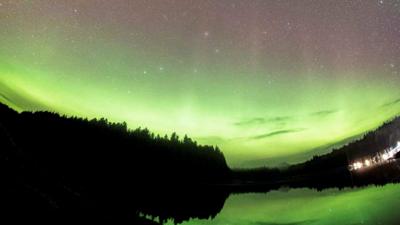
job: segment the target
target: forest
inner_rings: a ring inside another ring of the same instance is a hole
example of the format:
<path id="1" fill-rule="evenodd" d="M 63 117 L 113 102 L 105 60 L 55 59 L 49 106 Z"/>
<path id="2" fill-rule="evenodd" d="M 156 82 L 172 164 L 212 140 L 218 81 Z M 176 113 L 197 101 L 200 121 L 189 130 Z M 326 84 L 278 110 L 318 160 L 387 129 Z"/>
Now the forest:
<path id="1" fill-rule="evenodd" d="M 134 130 L 127 129 L 127 123 L 112 123 L 104 119 L 89 120 L 76 117 L 68 117 L 49 112 L 25 112 L 19 113 L 0 103 L 0 163 L 3 180 L 1 203 L 11 212 L 31 212 L 36 217 L 41 215 L 35 211 L 57 210 L 83 212 L 87 216 L 93 214 L 116 218 L 137 218 L 138 212 L 159 216 L 166 219 L 172 216 L 178 221 L 188 217 L 184 209 L 189 210 L 188 204 L 196 204 L 195 207 L 200 208 L 206 199 L 216 202 L 216 208 L 222 207 L 225 197 L 210 199 L 211 192 L 204 192 L 208 185 L 226 180 L 229 176 L 230 170 L 221 151 L 217 147 L 200 145 L 185 135 L 182 139 L 176 133 L 162 137 L 155 135 L 146 129 L 138 128 Z M 215 207 L 208 207 L 195 212 L 212 215 Z M 191 193 L 187 197 L 184 193 Z"/>
<path id="2" fill-rule="evenodd" d="M 348 167 L 352 162 L 374 154 L 390 147 L 395 146 L 400 139 L 400 118 L 396 117 L 376 129 L 365 134 L 358 139 L 343 146 L 332 150 L 327 154 L 316 156 L 307 161 L 282 168 L 269 168 L 269 167 L 249 169 L 235 169 L 233 173 L 232 178 L 240 184 L 239 190 L 244 191 L 255 189 L 261 191 L 267 187 L 280 187 L 284 186 L 293 187 L 306 187 L 321 190 L 325 188 L 335 187 L 339 188 L 363 186 L 372 184 L 381 185 L 391 182 L 396 182 L 400 181 L 400 173 L 397 160 L 393 160 L 386 164 L 372 169 L 351 172 Z M 399 157 L 398 153 L 395 158 Z"/>
<path id="3" fill-rule="evenodd" d="M 367 185 L 383 185 L 390 182 L 398 182 L 400 172 L 397 160 L 361 173 L 349 171 L 348 166 L 352 161 L 375 153 L 396 144 L 400 137 L 400 118 L 396 118 L 357 140 L 321 156 L 316 156 L 305 162 L 281 168 L 272 168 L 268 167 L 248 169 L 230 169 L 222 152 L 217 146 L 200 145 L 187 136 L 181 138 L 175 133 L 161 137 L 152 133 L 146 128 L 129 129 L 126 123 L 114 123 L 104 119 L 88 119 L 64 116 L 50 112 L 17 112 L 5 105 L 0 103 L 0 174 L 4 184 L 0 188 L 0 204 L 7 209 L 7 215 L 11 217 L 16 214 L 20 218 L 61 219 L 82 218 L 113 221 L 130 221 L 141 224 L 162 224 L 169 220 L 179 223 L 194 218 L 213 218 L 219 213 L 229 195 L 233 193 L 266 192 L 284 187 L 293 188 L 310 188 L 315 189 L 356 187 Z"/>

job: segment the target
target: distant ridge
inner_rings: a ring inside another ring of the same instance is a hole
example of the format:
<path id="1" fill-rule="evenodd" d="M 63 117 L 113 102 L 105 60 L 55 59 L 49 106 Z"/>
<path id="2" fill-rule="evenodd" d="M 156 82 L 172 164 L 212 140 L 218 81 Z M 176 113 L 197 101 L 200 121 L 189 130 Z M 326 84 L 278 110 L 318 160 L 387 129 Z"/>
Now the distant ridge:
<path id="1" fill-rule="evenodd" d="M 305 187 L 321 189 L 325 188 L 334 187 L 344 188 L 350 186 L 361 186 L 371 184 L 385 184 L 389 182 L 398 182 L 400 178 L 400 162 L 395 161 L 374 169 L 368 170 L 368 173 L 364 172 L 350 172 L 348 168 L 352 162 L 361 160 L 365 157 L 372 156 L 385 149 L 396 146 L 398 141 L 400 141 L 400 116 L 386 122 L 378 128 L 359 137 L 359 139 L 346 144 L 341 147 L 334 149 L 329 153 L 322 155 L 315 156 L 311 159 L 305 162 L 279 168 L 269 167 L 263 167 L 252 169 L 236 169 L 234 175 L 236 179 L 246 183 L 254 183 L 256 186 L 261 184 L 270 182 L 278 186 L 301 187 Z"/>
<path id="2" fill-rule="evenodd" d="M 167 138 L 152 134 L 149 130 L 140 128 L 133 130 L 128 129 L 126 123 L 112 123 L 103 118 L 90 120 L 74 117 L 68 117 L 49 112 L 17 112 L 6 105 L 0 103 L 0 174 L 3 184 L 0 188 L 0 205 L 19 216 L 29 214 L 39 216 L 49 210 L 54 210 L 64 212 L 72 210 L 83 213 L 74 216 L 85 216 L 95 215 L 95 218 L 130 218 L 140 220 L 137 213 L 159 216 L 161 220 L 172 218 L 178 221 L 185 220 L 193 216 L 204 217 L 216 215 L 222 207 L 227 195 L 223 193 L 213 194 L 213 191 L 206 192 L 207 186 L 227 180 L 230 170 L 221 151 L 216 147 L 199 145 L 187 136 L 180 138 L 174 133 Z M 183 196 L 190 191 L 191 200 Z M 186 212 L 178 208 L 186 205 Z M 50 215 L 41 215 L 46 218 Z"/>

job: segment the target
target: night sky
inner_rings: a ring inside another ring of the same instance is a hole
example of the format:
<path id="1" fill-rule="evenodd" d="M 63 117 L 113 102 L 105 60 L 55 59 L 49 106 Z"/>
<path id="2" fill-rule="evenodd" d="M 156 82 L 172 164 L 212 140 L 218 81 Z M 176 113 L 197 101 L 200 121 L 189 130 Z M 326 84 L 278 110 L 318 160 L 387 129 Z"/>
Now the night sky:
<path id="1" fill-rule="evenodd" d="M 305 160 L 315 153 L 323 153 L 325 148 L 373 129 L 400 112 L 400 1 L 379 0 L 351 1 L 329 0 L 247 1 L 223 0 L 214 1 L 196 0 L 60 0 L 0 1 L 0 100 L 18 110 L 50 110 L 64 114 L 88 117 L 106 117 L 113 121 L 126 121 L 131 128 L 146 127 L 159 134 L 169 134 L 175 131 L 181 136 L 186 134 L 203 144 L 219 145 L 231 166 L 257 166 L 264 163 L 275 164 Z"/>

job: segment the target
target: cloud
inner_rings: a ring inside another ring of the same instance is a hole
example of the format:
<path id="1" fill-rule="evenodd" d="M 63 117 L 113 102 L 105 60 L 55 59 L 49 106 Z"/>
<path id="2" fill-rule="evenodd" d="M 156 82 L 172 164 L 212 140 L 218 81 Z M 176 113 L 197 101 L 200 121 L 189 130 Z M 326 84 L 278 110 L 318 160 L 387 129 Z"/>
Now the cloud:
<path id="1" fill-rule="evenodd" d="M 309 224 L 317 222 L 317 220 L 302 220 L 304 221 L 299 221 L 283 223 L 266 222 L 262 221 L 257 221 L 251 224 L 256 225 L 302 225 Z"/>
<path id="2" fill-rule="evenodd" d="M 386 107 L 398 104 L 399 102 L 400 104 L 400 98 L 399 98 L 397 99 L 396 99 L 392 101 L 386 103 L 382 105 L 382 107 Z"/>
<path id="3" fill-rule="evenodd" d="M 284 124 L 289 121 L 294 119 L 294 117 L 290 116 L 278 116 L 274 117 L 255 117 L 248 119 L 244 119 L 240 121 L 234 123 L 233 125 L 240 127 L 250 126 L 254 126 L 268 124 Z M 318 111 L 308 114 L 311 116 L 320 117 L 324 117 L 338 112 L 338 110 L 320 110 L 322 111 Z"/>
<path id="4" fill-rule="evenodd" d="M 266 122 L 265 118 L 257 117 L 256 118 L 248 119 L 249 120 L 244 120 L 234 123 L 235 126 L 245 126 L 259 124 L 264 124 Z"/>
<path id="5" fill-rule="evenodd" d="M 250 119 L 239 121 L 233 124 L 236 126 L 247 126 L 260 125 L 268 123 L 272 123 L 283 122 L 287 121 L 291 119 L 291 117 L 287 116 L 283 116 L 279 117 L 269 117 L 271 118 L 255 117 Z"/>
<path id="6" fill-rule="evenodd" d="M 39 101 L 31 97 L 22 95 L 17 91 L 0 82 L 0 102 L 2 102 L 17 110 L 18 111 L 29 110 L 33 111 L 40 110 L 48 110 L 48 106 L 47 108 L 46 105 Z"/>
<path id="7" fill-rule="evenodd" d="M 322 111 L 317 111 L 310 114 L 311 116 L 324 117 L 338 112 L 338 110 L 320 110 Z"/>
<path id="8" fill-rule="evenodd" d="M 251 137 L 251 139 L 262 139 L 285 134 L 299 132 L 305 130 L 304 128 L 299 128 L 297 129 L 289 129 L 279 130 L 271 132 L 264 134 L 259 135 Z"/>
<path id="9" fill-rule="evenodd" d="M 14 105 L 14 103 L 11 99 L 4 95 L 0 93 L 0 98 L 2 98 L 10 103 L 13 103 Z"/>
<path id="10" fill-rule="evenodd" d="M 306 161 L 310 159 L 314 156 L 326 154 L 330 152 L 334 149 L 337 149 L 351 142 L 358 140 L 366 134 L 363 132 L 337 141 L 322 145 L 312 148 L 305 152 L 301 152 L 287 155 L 270 157 L 262 158 L 251 159 L 243 162 L 238 166 L 245 167 L 261 167 L 265 166 L 272 167 L 280 167 L 286 164 L 295 164 Z"/>
<path id="11" fill-rule="evenodd" d="M 270 122 L 279 122 L 286 121 L 292 119 L 291 117 L 287 116 L 284 116 L 280 117 L 273 117 L 268 119 L 267 121 Z"/>

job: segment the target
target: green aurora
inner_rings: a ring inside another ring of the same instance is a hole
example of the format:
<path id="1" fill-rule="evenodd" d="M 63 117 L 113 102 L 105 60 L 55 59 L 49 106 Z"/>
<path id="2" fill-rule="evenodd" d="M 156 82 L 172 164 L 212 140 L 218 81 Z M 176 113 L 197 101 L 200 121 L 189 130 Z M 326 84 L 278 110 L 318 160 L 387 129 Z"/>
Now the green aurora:
<path id="1" fill-rule="evenodd" d="M 291 11 L 283 5 L 266 6 L 263 2 L 255 1 L 247 6 L 238 1 L 236 5 L 207 2 L 183 3 L 178 7 L 170 2 L 164 4 L 160 1 L 149 3 L 122 0 L 115 3 L 99 1 L 62 1 L 58 4 L 50 1 L 9 1 L 0 5 L 0 100 L 18 110 L 47 110 L 85 117 L 105 117 L 113 121 L 126 121 L 130 128 L 145 127 L 161 135 L 176 132 L 181 136 L 186 134 L 203 144 L 219 145 L 231 166 L 252 166 L 299 162 L 315 154 L 327 152 L 327 148 L 373 129 L 400 113 L 399 44 L 394 24 L 399 23 L 398 6 L 367 3 L 363 5 L 330 2 L 313 6 L 328 13 L 328 18 L 317 13 L 316 9 L 301 8 L 301 3 L 294 3 Z M 239 25 L 232 18 L 240 8 Z M 366 11 L 377 17 L 368 17 L 361 13 Z"/>
<path id="2" fill-rule="evenodd" d="M 367 225 L 378 224 L 398 224 L 398 213 L 397 208 L 400 195 L 400 190 L 396 184 L 389 184 L 383 187 L 370 187 L 359 189 L 345 189 L 340 191 L 331 189 L 320 192 L 308 189 L 293 189 L 289 191 L 274 191 L 264 194 L 251 194 L 231 195 L 226 202 L 223 211 L 212 220 L 203 220 L 197 219 L 182 223 L 184 225 L 220 225 L 224 224 L 239 225 L 296 225 L 300 224 L 315 225 L 322 224 L 326 225 L 347 224 L 363 224 Z"/>

